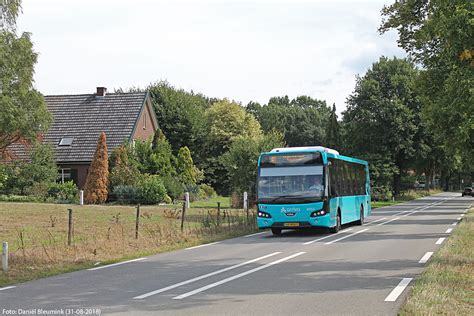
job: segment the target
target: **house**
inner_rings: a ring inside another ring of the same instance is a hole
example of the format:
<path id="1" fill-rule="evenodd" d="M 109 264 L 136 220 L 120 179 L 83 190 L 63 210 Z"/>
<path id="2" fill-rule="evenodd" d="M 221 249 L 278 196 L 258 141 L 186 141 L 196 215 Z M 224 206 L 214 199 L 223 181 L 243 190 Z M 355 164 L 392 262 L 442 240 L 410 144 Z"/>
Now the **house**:
<path id="1" fill-rule="evenodd" d="M 52 113 L 54 120 L 47 133 L 43 135 L 42 142 L 53 146 L 56 161 L 59 171 L 59 178 L 63 181 L 73 180 L 79 188 L 84 188 L 88 171 L 94 155 L 100 133 L 105 132 L 109 156 L 114 148 L 118 147 L 126 141 L 133 143 L 134 140 L 146 140 L 153 136 L 158 127 L 156 116 L 148 92 L 118 93 L 107 93 L 106 87 L 97 87 L 96 94 L 64 95 L 52 95 L 44 97 L 49 111 Z"/>

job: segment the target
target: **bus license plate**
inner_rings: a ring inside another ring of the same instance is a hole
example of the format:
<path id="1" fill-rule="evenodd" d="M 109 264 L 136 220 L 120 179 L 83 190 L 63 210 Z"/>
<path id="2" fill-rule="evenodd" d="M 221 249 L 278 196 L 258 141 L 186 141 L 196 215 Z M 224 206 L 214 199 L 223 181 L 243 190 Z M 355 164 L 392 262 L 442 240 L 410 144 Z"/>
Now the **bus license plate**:
<path id="1" fill-rule="evenodd" d="M 293 222 L 291 223 L 284 223 L 284 226 L 287 227 L 299 227 L 299 223 L 297 222 Z"/>

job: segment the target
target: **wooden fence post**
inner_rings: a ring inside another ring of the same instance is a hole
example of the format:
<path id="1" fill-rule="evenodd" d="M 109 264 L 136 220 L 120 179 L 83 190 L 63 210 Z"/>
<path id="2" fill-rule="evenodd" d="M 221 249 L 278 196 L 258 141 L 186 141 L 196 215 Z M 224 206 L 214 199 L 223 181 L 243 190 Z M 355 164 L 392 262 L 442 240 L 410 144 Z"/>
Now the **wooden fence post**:
<path id="1" fill-rule="evenodd" d="M 217 202 L 217 226 L 220 226 L 220 202 Z"/>
<path id="2" fill-rule="evenodd" d="M 140 204 L 138 204 L 136 208 L 136 227 L 135 227 L 136 229 L 135 238 L 138 239 L 139 225 L 140 208 Z"/>
<path id="3" fill-rule="evenodd" d="M 72 233 L 73 219 L 72 214 L 73 210 L 72 209 L 68 209 L 68 246 L 71 246 L 72 242 Z"/>
<path id="4" fill-rule="evenodd" d="M 184 228 L 185 213 L 186 209 L 186 203 L 187 202 L 183 203 L 182 211 L 181 220 L 181 232 L 183 232 Z"/>

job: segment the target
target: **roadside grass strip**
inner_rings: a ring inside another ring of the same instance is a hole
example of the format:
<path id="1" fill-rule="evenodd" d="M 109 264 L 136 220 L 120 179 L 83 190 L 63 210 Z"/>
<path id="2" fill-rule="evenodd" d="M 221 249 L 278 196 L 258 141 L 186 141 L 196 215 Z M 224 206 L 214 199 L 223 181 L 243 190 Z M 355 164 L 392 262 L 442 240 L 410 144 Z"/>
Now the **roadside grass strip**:
<path id="1" fill-rule="evenodd" d="M 303 245 L 306 245 L 314 243 L 318 241 L 324 240 L 328 238 L 333 237 L 346 232 L 354 230 L 352 229 L 354 228 L 349 228 L 342 231 L 337 234 L 333 234 L 323 237 L 310 241 L 303 243 Z"/>
<path id="2" fill-rule="evenodd" d="M 98 270 L 111 267 L 117 266 L 130 263 L 141 261 L 146 259 L 144 256 L 143 258 L 139 258 L 131 260 L 121 262 L 107 265 L 97 267 L 88 269 L 86 270 L 93 271 Z"/>
<path id="3" fill-rule="evenodd" d="M 234 280 L 242 277 L 256 272 L 267 268 L 285 261 L 292 259 L 301 255 L 305 254 L 307 252 L 298 252 L 298 253 L 291 255 L 264 265 L 244 272 L 211 284 L 202 287 L 172 298 L 178 300 L 183 299 L 196 294 L 218 286 Z"/>
<path id="4" fill-rule="evenodd" d="M 17 286 L 8 286 L 6 287 L 0 288 L 0 291 L 2 291 L 14 288 Z"/>
<path id="5" fill-rule="evenodd" d="M 433 254 L 433 252 L 427 252 L 419 261 L 418 263 L 426 263 L 430 258 Z"/>
<path id="6" fill-rule="evenodd" d="M 400 282 L 385 299 L 386 302 L 393 302 L 397 300 L 397 299 L 402 293 L 413 279 L 411 278 L 403 278 Z"/>
<path id="7" fill-rule="evenodd" d="M 204 247 L 214 245 L 220 243 L 218 242 L 211 242 L 213 243 L 209 243 L 205 244 L 192 247 L 186 248 L 184 249 L 186 250 L 190 250 Z"/>
<path id="8" fill-rule="evenodd" d="M 465 218 L 442 245 L 438 251 L 432 256 L 422 274 L 416 279 L 408 297 L 405 303 L 400 310 L 400 315 L 473 315 L 474 305 L 474 294 L 473 290 L 474 278 L 474 232 L 474 208 L 465 217 Z"/>
<path id="9" fill-rule="evenodd" d="M 335 240 L 329 241 L 331 242 L 326 242 L 325 245 L 333 244 L 334 243 L 342 240 L 353 236 L 355 235 L 369 230 L 368 228 L 366 229 L 364 229 L 353 233 L 343 237 L 339 238 Z"/>
<path id="10" fill-rule="evenodd" d="M 282 252 L 275 252 L 270 254 L 254 259 L 222 269 L 206 274 L 184 281 L 150 292 L 145 294 L 134 297 L 133 299 L 138 299 L 138 300 L 142 299 L 164 292 L 181 286 L 201 280 L 212 276 L 226 272 L 240 267 L 246 265 L 280 254 Z"/>

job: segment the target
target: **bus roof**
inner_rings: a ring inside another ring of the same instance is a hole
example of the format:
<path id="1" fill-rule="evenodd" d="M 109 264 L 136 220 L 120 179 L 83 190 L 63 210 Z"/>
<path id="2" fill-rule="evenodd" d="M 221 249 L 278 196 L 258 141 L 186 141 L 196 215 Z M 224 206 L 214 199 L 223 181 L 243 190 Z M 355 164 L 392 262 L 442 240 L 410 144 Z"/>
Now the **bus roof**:
<path id="1" fill-rule="evenodd" d="M 338 151 L 326 147 L 320 146 L 309 146 L 305 147 L 297 147 L 275 148 L 270 151 L 266 153 L 261 154 L 271 154 L 288 153 L 317 152 L 325 152 L 329 158 L 334 158 L 357 163 L 368 165 L 367 161 L 351 157 L 340 155 Z"/>

